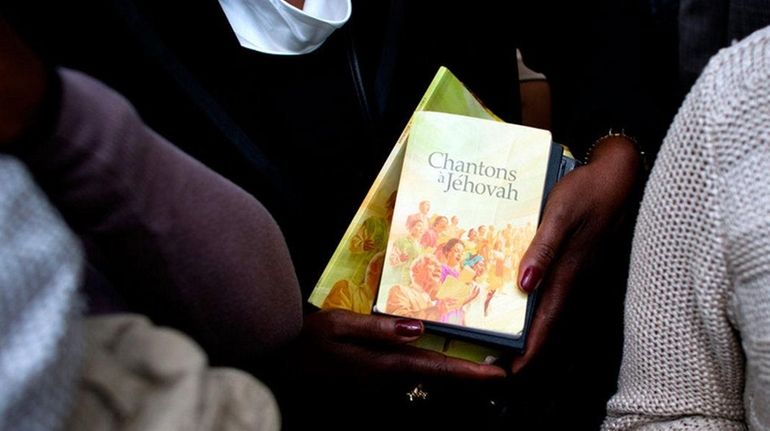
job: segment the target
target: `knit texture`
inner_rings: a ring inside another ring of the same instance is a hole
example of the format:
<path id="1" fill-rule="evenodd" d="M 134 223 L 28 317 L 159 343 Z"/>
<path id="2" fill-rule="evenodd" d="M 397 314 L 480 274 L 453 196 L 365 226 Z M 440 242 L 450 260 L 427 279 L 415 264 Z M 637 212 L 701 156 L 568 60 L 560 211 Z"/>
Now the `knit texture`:
<path id="1" fill-rule="evenodd" d="M 76 289 L 79 284 L 81 271 L 81 251 L 75 238 L 35 184 L 23 165 L 17 159 L 0 155 L 0 430 L 55 430 L 60 428 L 71 407 L 76 379 L 83 349 L 80 326 L 76 323 L 77 305 Z"/>
<path id="2" fill-rule="evenodd" d="M 729 430 L 770 429 L 770 180 L 770 29 L 765 29 L 715 56 L 687 98 L 670 129 L 649 180 L 636 228 L 626 303 L 624 355 L 617 394 L 609 401 L 604 429 L 720 429 Z"/>

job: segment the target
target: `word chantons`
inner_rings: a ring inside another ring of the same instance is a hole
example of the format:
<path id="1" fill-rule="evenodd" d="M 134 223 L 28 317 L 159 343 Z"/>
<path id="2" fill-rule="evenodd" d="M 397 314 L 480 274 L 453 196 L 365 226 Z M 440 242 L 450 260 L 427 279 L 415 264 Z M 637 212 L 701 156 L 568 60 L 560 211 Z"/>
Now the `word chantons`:
<path id="1" fill-rule="evenodd" d="M 492 196 L 503 199 L 518 201 L 518 191 L 513 187 L 513 183 L 517 178 L 515 170 L 486 165 L 483 161 L 478 163 L 452 159 L 448 153 L 434 152 L 428 156 L 428 162 L 431 167 L 448 171 L 439 175 L 438 182 L 446 185 L 444 192 L 451 190 Z M 486 177 L 509 182 L 506 186 L 495 185 L 470 180 L 470 175 Z"/>

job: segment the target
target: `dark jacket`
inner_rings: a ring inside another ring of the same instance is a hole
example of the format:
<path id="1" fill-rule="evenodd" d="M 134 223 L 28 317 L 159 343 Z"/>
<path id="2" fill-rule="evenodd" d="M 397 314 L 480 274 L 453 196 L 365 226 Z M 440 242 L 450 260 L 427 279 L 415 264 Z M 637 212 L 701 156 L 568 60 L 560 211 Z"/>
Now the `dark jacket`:
<path id="1" fill-rule="evenodd" d="M 30 6 L 16 5 L 14 13 L 51 59 L 97 76 L 127 96 L 150 125 L 179 146 L 257 196 L 275 216 L 286 235 L 303 289 L 309 293 L 409 116 L 439 66 L 446 65 L 497 114 L 507 121 L 519 121 L 518 89 L 514 53 L 518 45 L 533 68 L 545 72 L 553 86 L 555 139 L 572 147 L 578 155 L 611 126 L 633 129 L 635 80 L 634 56 L 633 23 L 622 16 L 628 8 L 620 1 L 573 4 L 578 2 L 475 2 L 466 5 L 427 1 L 354 1 L 352 19 L 315 52 L 302 56 L 263 55 L 240 47 L 217 1 L 81 0 L 74 2 L 47 2 L 46 21 L 31 20 Z"/>

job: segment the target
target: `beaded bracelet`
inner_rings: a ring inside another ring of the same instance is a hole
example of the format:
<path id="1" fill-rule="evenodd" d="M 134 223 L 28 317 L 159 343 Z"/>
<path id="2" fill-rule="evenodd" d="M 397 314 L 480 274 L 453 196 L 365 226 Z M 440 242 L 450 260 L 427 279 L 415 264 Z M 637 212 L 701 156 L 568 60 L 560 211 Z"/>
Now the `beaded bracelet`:
<path id="1" fill-rule="evenodd" d="M 584 165 L 589 163 L 592 153 L 599 143 L 609 138 L 618 137 L 624 138 L 632 143 L 639 154 L 641 158 L 643 167 L 645 172 L 649 172 L 649 167 L 647 157 L 645 151 L 634 137 L 626 134 L 623 129 L 616 131 L 612 129 L 609 129 L 608 133 L 595 140 L 585 153 L 584 161 Z"/>

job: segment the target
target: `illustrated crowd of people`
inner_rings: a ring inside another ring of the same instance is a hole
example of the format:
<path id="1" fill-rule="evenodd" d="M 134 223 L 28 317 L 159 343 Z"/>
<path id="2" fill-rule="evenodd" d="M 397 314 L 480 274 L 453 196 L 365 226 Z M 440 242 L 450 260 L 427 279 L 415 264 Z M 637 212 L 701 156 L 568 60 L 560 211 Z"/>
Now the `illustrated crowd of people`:
<path id="1" fill-rule="evenodd" d="M 465 228 L 456 214 L 449 216 L 430 212 L 431 204 L 428 200 L 419 203 L 419 211 L 406 217 L 406 234 L 402 236 L 395 235 L 387 263 L 392 269 L 389 273 L 392 277 L 383 276 L 381 284 L 389 287 L 384 313 L 459 325 L 467 325 L 482 329 L 499 329 L 484 321 L 492 314 L 490 305 L 496 296 L 513 296 L 519 301 L 499 301 L 503 303 L 514 305 L 513 309 L 509 306 L 495 312 L 506 315 L 508 321 L 516 321 L 515 315 L 521 316 L 526 302 L 526 296 L 521 293 L 516 284 L 519 260 L 534 235 L 535 229 L 533 222 L 515 227 L 510 222 L 498 227 L 486 224 Z M 481 307 L 476 313 L 469 313 L 475 302 Z"/>

